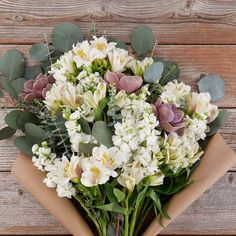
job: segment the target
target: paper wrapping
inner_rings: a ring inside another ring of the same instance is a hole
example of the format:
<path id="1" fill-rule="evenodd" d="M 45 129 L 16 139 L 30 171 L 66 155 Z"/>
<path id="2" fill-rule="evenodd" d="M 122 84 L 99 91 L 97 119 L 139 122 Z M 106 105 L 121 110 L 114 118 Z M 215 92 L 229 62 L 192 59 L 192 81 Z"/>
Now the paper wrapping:
<path id="1" fill-rule="evenodd" d="M 179 215 L 199 197 L 208 189 L 236 163 L 236 155 L 224 141 L 220 135 L 216 134 L 210 140 L 200 164 L 190 177 L 190 181 L 193 180 L 193 184 L 188 185 L 184 190 L 174 195 L 169 201 L 166 205 L 165 208 L 172 219 L 163 218 L 162 222 L 165 227 L 173 220 Z M 159 234 L 163 229 L 163 228 L 158 222 L 155 218 L 143 234 L 143 236 L 155 236 Z"/>
<path id="2" fill-rule="evenodd" d="M 55 190 L 56 189 L 48 188 L 43 182 L 44 177 L 45 179 L 45 174 L 36 168 L 33 164 L 31 158 L 21 153 L 20 153 L 15 162 L 12 168 L 11 172 L 18 182 L 38 200 L 44 208 L 45 208 L 62 223 L 69 232 L 76 236 L 92 236 L 94 235 L 89 227 L 85 221 L 76 208 L 70 200 L 66 198 L 59 198 Z"/>

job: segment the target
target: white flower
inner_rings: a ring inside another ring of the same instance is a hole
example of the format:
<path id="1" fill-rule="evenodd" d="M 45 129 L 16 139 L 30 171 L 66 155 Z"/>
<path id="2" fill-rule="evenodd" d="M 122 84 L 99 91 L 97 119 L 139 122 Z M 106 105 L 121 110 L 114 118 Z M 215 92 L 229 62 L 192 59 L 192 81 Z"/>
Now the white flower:
<path id="1" fill-rule="evenodd" d="M 162 185 L 164 180 L 164 176 L 165 177 L 163 173 L 159 170 L 157 170 L 157 172 L 153 175 L 149 177 L 150 179 L 149 178 L 150 184 L 148 185 L 152 186 L 155 186 Z"/>
<path id="2" fill-rule="evenodd" d="M 160 96 L 163 102 L 166 103 L 172 103 L 179 107 L 185 102 L 188 96 L 190 96 L 191 87 L 187 85 L 186 86 L 183 82 L 179 83 L 177 83 L 179 82 L 175 80 L 168 83 L 168 84 L 164 86 L 164 90 Z"/>
<path id="3" fill-rule="evenodd" d="M 130 61 L 127 65 L 127 67 L 131 69 L 135 75 L 143 76 L 145 71 L 149 65 L 153 64 L 153 59 L 148 57 L 146 57 L 141 61 L 139 61 L 134 59 Z"/>
<path id="4" fill-rule="evenodd" d="M 106 38 L 104 37 L 97 38 L 96 36 L 93 36 L 94 41 L 90 41 L 92 47 L 91 51 L 91 55 L 92 53 L 94 59 L 102 59 L 106 57 L 107 57 L 108 53 L 115 47 L 116 43 L 112 42 L 108 43 Z"/>
<path id="5" fill-rule="evenodd" d="M 70 183 L 66 185 L 62 185 L 58 184 L 56 190 L 57 192 L 59 197 L 65 197 L 70 198 L 76 194 L 76 190 L 75 189 L 71 183 Z"/>
<path id="6" fill-rule="evenodd" d="M 95 110 L 97 109 L 99 104 L 106 96 L 106 83 L 104 82 L 100 82 L 97 87 L 96 91 L 93 93 L 90 91 L 85 92 L 83 96 L 85 104 L 91 107 Z"/>
<path id="7" fill-rule="evenodd" d="M 83 160 L 81 167 L 83 171 L 81 178 L 81 183 L 86 186 L 89 187 L 95 186 L 99 184 L 104 184 L 109 180 L 111 172 L 108 168 L 104 167 L 104 166 L 100 161 L 96 161 L 95 158 L 91 157 L 92 158 L 87 158 Z"/>
<path id="8" fill-rule="evenodd" d="M 133 58 L 128 55 L 128 51 L 127 51 L 123 49 L 118 48 L 114 48 L 111 52 L 108 53 L 108 57 L 112 67 L 111 71 L 112 70 L 114 72 L 120 72 L 124 71 L 127 64 L 127 63 Z"/>
<path id="9" fill-rule="evenodd" d="M 49 110 L 56 111 L 60 110 L 61 107 L 66 107 L 74 110 L 78 108 L 81 105 L 82 101 L 81 92 L 78 86 L 75 85 L 69 82 L 60 82 L 58 83 L 54 83 L 52 87 L 46 94 L 46 96 L 44 102 Z"/>
<path id="10" fill-rule="evenodd" d="M 123 90 L 121 91 L 120 91 L 114 96 L 112 101 L 112 105 L 117 106 L 121 108 L 125 106 L 129 101 L 129 99 L 125 91 Z"/>

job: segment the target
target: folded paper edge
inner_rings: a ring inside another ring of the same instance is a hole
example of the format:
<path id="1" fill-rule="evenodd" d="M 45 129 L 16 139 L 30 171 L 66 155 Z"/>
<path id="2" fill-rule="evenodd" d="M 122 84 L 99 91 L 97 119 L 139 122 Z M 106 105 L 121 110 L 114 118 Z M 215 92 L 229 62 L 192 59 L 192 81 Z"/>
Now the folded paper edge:
<path id="1" fill-rule="evenodd" d="M 162 223 L 165 227 L 175 219 L 179 215 L 198 198 L 208 189 L 221 177 L 236 163 L 236 155 L 230 147 L 226 144 L 221 135 L 217 133 L 210 140 L 205 152 L 204 156 L 201 161 L 199 166 L 193 173 L 190 178 L 190 182 L 192 179 L 194 182 L 186 187 L 184 190 L 174 195 L 169 201 L 165 207 L 165 208 L 172 219 L 162 218 Z M 144 232 L 142 236 L 155 236 L 159 234 L 164 228 L 159 224 L 157 219 L 154 219 Z"/>
<path id="2" fill-rule="evenodd" d="M 48 188 L 43 182 L 44 177 L 45 179 L 45 174 L 37 169 L 33 164 L 31 158 L 20 152 L 13 165 L 11 172 L 12 176 L 28 191 L 32 194 L 35 199 L 40 202 L 42 206 L 48 210 L 50 214 L 51 214 L 60 221 L 69 232 L 76 236 L 92 236 L 94 235 L 89 227 L 85 221 L 76 208 L 70 200 L 66 198 L 59 198 L 55 190 L 56 189 Z"/>

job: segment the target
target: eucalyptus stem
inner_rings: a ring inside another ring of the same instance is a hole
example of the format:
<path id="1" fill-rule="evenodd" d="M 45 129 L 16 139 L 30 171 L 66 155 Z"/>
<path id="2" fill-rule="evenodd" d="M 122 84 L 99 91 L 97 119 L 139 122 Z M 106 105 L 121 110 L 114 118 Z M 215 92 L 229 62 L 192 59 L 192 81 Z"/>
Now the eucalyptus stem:
<path id="1" fill-rule="evenodd" d="M 104 236 L 102 231 L 100 227 L 98 222 L 97 221 L 93 216 L 89 210 L 85 205 L 81 199 L 80 199 L 78 195 L 75 195 L 74 198 L 79 202 L 81 206 L 86 212 L 88 216 L 93 222 L 95 225 L 98 232 L 99 236 Z"/>

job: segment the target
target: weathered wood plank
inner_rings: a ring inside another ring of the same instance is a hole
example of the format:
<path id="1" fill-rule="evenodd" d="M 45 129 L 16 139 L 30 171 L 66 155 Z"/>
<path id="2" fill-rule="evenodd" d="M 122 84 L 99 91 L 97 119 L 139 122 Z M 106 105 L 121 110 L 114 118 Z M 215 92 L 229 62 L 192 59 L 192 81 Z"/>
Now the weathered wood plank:
<path id="1" fill-rule="evenodd" d="M 155 55 L 171 60 L 178 62 L 181 70 L 180 76 L 182 80 L 191 85 L 195 90 L 197 82 L 202 74 L 209 73 L 214 73 L 218 74 L 222 76 L 226 82 L 226 93 L 223 99 L 222 99 L 216 103 L 222 107 L 236 107 L 236 79 L 235 81 L 236 67 L 232 65 L 236 60 L 236 46 L 211 46 L 169 45 L 159 45 L 155 51 Z M 30 64 L 34 62 L 29 58 L 28 49 L 31 47 L 28 45 L 0 45 L 0 55 L 2 55 L 8 50 L 12 48 L 16 48 L 20 50 L 26 54 L 26 57 Z"/>
<path id="2" fill-rule="evenodd" d="M 236 229 L 236 173 L 228 173 L 220 179 L 211 189 L 207 191 L 179 217 L 163 231 L 163 234 L 168 234 L 172 235 L 177 234 L 208 234 L 217 235 L 221 234 L 226 235 L 234 234 Z M 40 205 L 35 199 L 13 180 L 9 173 L 2 173 L 0 175 L 0 214 L 0 234 L 53 234 L 58 235 L 67 233 L 67 231 L 44 209 Z"/>
<path id="3" fill-rule="evenodd" d="M 135 3 L 131 0 L 127 1 L 122 0 L 118 1 L 114 0 L 96 0 L 92 1 L 86 0 L 78 1 L 74 0 L 69 2 L 65 0 L 60 1 L 52 0 L 46 2 L 42 0 L 22 0 L 16 1 L 10 0 L 0 1 L 0 18 L 1 22 L 0 31 L 0 43 L 31 43 L 39 41 L 43 38 L 43 33 L 50 34 L 52 28 L 56 23 L 68 21 L 79 24 L 84 32 L 87 34 L 92 27 L 92 22 L 97 22 L 99 30 L 107 32 L 127 42 L 131 31 L 139 24 L 145 24 L 152 28 L 160 43 L 163 44 L 235 44 L 236 40 L 236 33 L 234 33 L 236 28 L 236 2 L 232 0 L 226 1 L 222 0 L 214 1 L 198 0 L 194 1 L 184 0 L 180 1 L 174 0 L 167 1 L 163 0 L 152 0 L 150 1 L 136 0 Z"/>
<path id="4" fill-rule="evenodd" d="M 10 171 L 12 165 L 17 155 L 18 151 L 15 147 L 13 142 L 16 136 L 9 139 L 11 140 L 6 140 L 0 141 L 0 171 Z M 226 142 L 227 142 L 234 151 L 236 151 L 236 121 L 235 123 L 236 115 L 236 109 L 228 109 L 229 113 L 229 117 L 225 126 L 222 128 L 221 133 Z M 7 111 L 8 110 L 0 110 L 0 127 L 4 127 L 4 117 Z M 231 171 L 236 171 L 236 166 L 231 169 Z"/>

